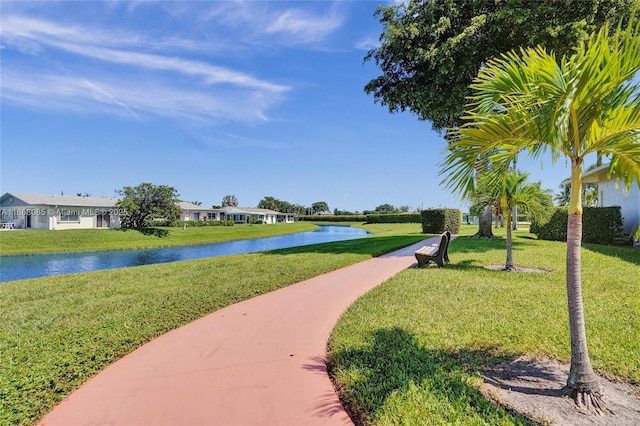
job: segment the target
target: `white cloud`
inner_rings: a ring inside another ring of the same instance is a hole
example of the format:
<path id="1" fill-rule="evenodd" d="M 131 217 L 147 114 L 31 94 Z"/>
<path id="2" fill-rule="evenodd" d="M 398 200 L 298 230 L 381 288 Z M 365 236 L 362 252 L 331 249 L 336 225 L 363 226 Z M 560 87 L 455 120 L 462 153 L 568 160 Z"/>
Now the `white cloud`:
<path id="1" fill-rule="evenodd" d="M 80 26 L 63 26 L 53 22 L 20 16 L 3 16 L 2 48 L 17 50 L 25 55 L 5 56 L 2 66 L 2 101 L 40 109 L 99 111 L 137 118 L 141 115 L 150 114 L 202 122 L 229 121 L 256 122 L 268 120 L 266 111 L 280 100 L 289 87 L 256 77 L 251 74 L 201 60 L 188 59 L 188 50 L 202 48 L 202 43 L 187 39 L 167 38 L 155 40 L 140 34 L 121 31 L 103 31 L 99 28 Z M 150 53 L 149 50 L 172 50 L 179 54 Z M 96 65 L 95 60 L 103 62 L 106 66 Z M 42 64 L 41 55 L 50 63 Z M 63 60 L 59 52 L 65 53 Z M 55 75 L 57 69 L 64 70 Z"/>
<path id="2" fill-rule="evenodd" d="M 286 10 L 280 13 L 271 15 L 271 23 L 265 28 L 265 32 L 269 34 L 280 34 L 292 37 L 290 40 L 291 44 L 296 44 L 320 41 L 324 39 L 342 25 L 343 17 L 336 13 L 333 7 L 328 13 L 322 16 L 313 15 L 305 11 L 294 9 Z"/>
<path id="3" fill-rule="evenodd" d="M 4 102 L 37 109 L 83 112 L 93 111 L 129 117 L 136 119 L 146 115 L 155 115 L 204 124 L 216 124 L 233 120 L 248 123 L 266 122 L 266 110 L 276 102 L 273 97 L 259 91 L 216 89 L 205 90 L 183 89 L 172 87 L 164 81 L 113 81 L 106 77 L 96 77 L 90 78 L 29 72 L 29 70 L 5 70 L 0 85 Z"/>

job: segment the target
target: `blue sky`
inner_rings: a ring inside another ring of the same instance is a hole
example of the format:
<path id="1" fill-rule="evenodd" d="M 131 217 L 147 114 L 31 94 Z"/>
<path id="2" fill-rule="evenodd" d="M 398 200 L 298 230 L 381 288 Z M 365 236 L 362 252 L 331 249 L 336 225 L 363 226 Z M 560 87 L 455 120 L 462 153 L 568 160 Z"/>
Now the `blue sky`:
<path id="1" fill-rule="evenodd" d="M 359 1 L 282 2 L 144 1 L 36 2 L 1 1 L 1 193 L 14 192 L 74 195 L 84 191 L 94 196 L 115 196 L 115 190 L 145 182 L 174 186 L 184 201 L 201 201 L 204 206 L 219 205 L 226 194 L 235 194 L 241 206 L 254 207 L 265 195 L 305 206 L 325 200 L 331 209 L 363 211 L 386 203 L 413 209 L 444 206 L 466 210 L 466 205 L 440 185 L 439 168 L 446 142 L 411 113 L 391 114 L 363 91 L 367 82 L 380 74 L 374 63 L 362 63 L 367 51 L 376 46 L 383 27 L 373 15 L 379 2 Z M 532 180 L 542 180 L 543 186 L 556 192 L 562 179 L 570 175 L 566 164 L 520 162 L 532 175 Z"/>

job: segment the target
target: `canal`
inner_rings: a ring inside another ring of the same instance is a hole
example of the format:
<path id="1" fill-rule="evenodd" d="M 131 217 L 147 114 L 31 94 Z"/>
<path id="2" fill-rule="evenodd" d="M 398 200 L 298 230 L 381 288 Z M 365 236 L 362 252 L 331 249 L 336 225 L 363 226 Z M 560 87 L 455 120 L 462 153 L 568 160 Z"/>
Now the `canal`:
<path id="1" fill-rule="evenodd" d="M 179 261 L 226 255 L 257 252 L 330 242 L 363 238 L 369 235 L 365 230 L 344 226 L 321 226 L 317 230 L 272 237 L 199 245 L 116 251 L 105 251 L 35 255 L 5 256 L 0 257 L 0 282 L 65 274 Z"/>

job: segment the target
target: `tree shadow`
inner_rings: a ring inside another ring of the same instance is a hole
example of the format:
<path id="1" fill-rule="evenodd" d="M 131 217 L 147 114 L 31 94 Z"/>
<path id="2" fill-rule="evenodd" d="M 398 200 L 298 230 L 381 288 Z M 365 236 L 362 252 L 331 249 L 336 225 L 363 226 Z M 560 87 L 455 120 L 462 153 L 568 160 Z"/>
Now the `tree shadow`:
<path id="1" fill-rule="evenodd" d="M 169 237 L 169 231 L 165 229 L 153 228 L 143 228 L 139 229 L 133 228 L 119 228 L 118 231 L 123 232 L 134 231 L 139 232 L 146 236 L 151 236 L 160 238 Z"/>
<path id="2" fill-rule="evenodd" d="M 425 235 L 401 235 L 399 236 L 382 236 L 378 237 L 374 236 L 363 238 L 302 246 L 268 251 L 263 252 L 263 254 L 278 255 L 301 254 L 309 253 L 328 254 L 365 254 L 373 256 L 377 256 L 388 253 L 429 238 Z"/>
<path id="3" fill-rule="evenodd" d="M 464 253 L 483 253 L 496 250 L 499 251 L 506 251 L 506 238 L 500 236 L 492 238 L 475 238 L 468 236 L 459 236 L 454 240 L 452 240 L 450 247 L 454 247 L 455 252 Z M 512 250 L 524 250 L 525 244 L 514 237 L 512 240 Z"/>
<path id="4" fill-rule="evenodd" d="M 582 245 L 583 248 L 593 252 L 616 258 L 620 260 L 640 266 L 640 250 L 630 246 L 616 246 L 586 243 Z"/>
<path id="5" fill-rule="evenodd" d="M 373 334 L 370 345 L 330 352 L 328 368 L 343 405 L 356 425 L 366 425 L 379 416 L 389 398 L 421 398 L 415 391 L 427 394 L 430 402 L 443 407 L 443 412 L 450 412 L 452 422 L 460 421 L 460 416 L 482 419 L 489 423 L 500 423 L 508 417 L 520 424 L 533 425 L 531 420 L 517 413 L 511 413 L 487 400 L 470 380 L 470 376 L 475 376 L 486 367 L 496 365 L 515 356 L 499 355 L 491 348 L 477 350 L 428 348 L 419 342 L 413 335 L 398 327 L 377 329 Z M 340 371 L 349 373 L 349 383 L 335 383 L 335 377 Z"/>

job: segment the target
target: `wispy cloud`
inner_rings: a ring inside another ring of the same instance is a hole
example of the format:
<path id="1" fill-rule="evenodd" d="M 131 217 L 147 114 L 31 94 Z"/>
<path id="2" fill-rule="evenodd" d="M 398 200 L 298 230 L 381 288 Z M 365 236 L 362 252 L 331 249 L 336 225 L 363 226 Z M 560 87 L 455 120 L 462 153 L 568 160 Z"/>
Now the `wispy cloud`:
<path id="1" fill-rule="evenodd" d="M 272 97 L 258 91 L 243 91 L 222 89 L 205 91 L 186 89 L 171 86 L 162 81 L 113 81 L 106 77 L 95 76 L 91 78 L 30 72 L 29 70 L 4 70 L 1 84 L 3 101 L 31 108 L 61 111 L 75 111 L 80 113 L 99 112 L 139 119 L 145 116 L 156 115 L 210 125 L 233 121 L 253 123 L 267 121 L 266 110 L 273 104 Z"/>
<path id="2" fill-rule="evenodd" d="M 266 33 L 273 34 L 281 34 L 285 36 L 289 36 L 291 44 L 296 44 L 312 42 L 317 42 L 324 39 L 342 25 L 344 17 L 337 13 L 334 8 L 331 8 L 328 13 L 320 16 L 311 14 L 305 11 L 297 9 L 290 9 L 271 16 L 272 22 L 265 29 Z"/>
<path id="3" fill-rule="evenodd" d="M 64 26 L 50 21 L 21 16 L 3 16 L 2 49 L 21 52 L 3 59 L 2 101 L 31 108 L 92 111 L 125 115 L 136 119 L 141 115 L 150 114 L 209 123 L 232 120 L 253 123 L 267 120 L 267 110 L 281 100 L 282 94 L 291 89 L 287 86 L 262 79 L 248 73 L 217 65 L 207 61 L 184 58 L 196 44 L 190 40 L 170 39 L 155 40 L 143 35 L 83 26 Z M 46 57 L 57 66 L 38 65 L 41 57 Z M 103 68 L 86 60 L 106 63 Z M 66 54 L 64 61 L 60 56 L 56 51 Z M 150 53 L 151 50 L 172 52 Z"/>

